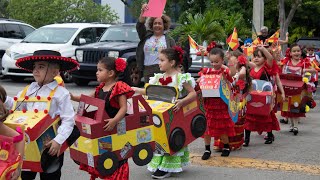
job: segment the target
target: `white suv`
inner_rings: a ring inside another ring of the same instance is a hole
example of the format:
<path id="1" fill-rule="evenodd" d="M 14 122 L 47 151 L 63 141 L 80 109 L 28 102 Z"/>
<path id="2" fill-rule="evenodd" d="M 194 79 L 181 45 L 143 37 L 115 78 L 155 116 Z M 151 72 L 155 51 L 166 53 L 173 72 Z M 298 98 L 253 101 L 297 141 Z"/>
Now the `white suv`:
<path id="1" fill-rule="evenodd" d="M 19 43 L 13 45 L 8 49 L 6 51 L 2 59 L 2 74 L 9 77 L 15 81 L 22 81 L 26 77 L 31 77 L 32 74 L 20 69 L 16 67 L 15 63 L 17 59 L 28 56 L 32 55 L 34 51 L 39 50 L 50 50 L 59 51 L 63 57 L 68 57 L 75 58 L 75 49 L 80 46 L 86 44 L 92 43 L 97 41 L 103 33 L 110 25 L 108 24 L 84 23 L 65 23 L 63 24 L 57 24 L 47 25 L 40 28 L 35 31 Z M 64 72 L 62 75 L 66 83 L 71 81 L 71 74 Z"/>

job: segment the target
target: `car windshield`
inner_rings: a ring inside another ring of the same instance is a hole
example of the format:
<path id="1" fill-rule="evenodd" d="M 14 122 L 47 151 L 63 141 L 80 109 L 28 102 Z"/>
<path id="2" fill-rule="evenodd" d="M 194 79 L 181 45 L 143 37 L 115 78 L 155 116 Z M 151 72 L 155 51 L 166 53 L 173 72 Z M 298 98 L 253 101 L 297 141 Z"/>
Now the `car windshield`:
<path id="1" fill-rule="evenodd" d="M 165 86 L 153 85 L 149 85 L 146 89 L 146 94 L 148 98 L 148 100 L 165 101 L 163 102 L 174 103 L 175 101 L 177 96 L 177 92 L 175 88 L 170 86 Z M 159 93 L 160 92 L 162 93 Z"/>
<path id="2" fill-rule="evenodd" d="M 60 44 L 64 44 L 68 42 L 78 29 L 76 28 L 59 28 L 49 27 L 46 27 L 38 29 L 25 38 L 22 42 L 27 43 L 41 43 Z"/>
<path id="3" fill-rule="evenodd" d="M 120 41 L 127 42 L 125 41 L 132 42 L 138 42 L 140 41 L 135 26 L 130 26 L 128 27 L 122 26 L 118 27 L 114 27 L 108 28 L 101 38 L 100 37 L 100 42 L 109 41 Z"/>

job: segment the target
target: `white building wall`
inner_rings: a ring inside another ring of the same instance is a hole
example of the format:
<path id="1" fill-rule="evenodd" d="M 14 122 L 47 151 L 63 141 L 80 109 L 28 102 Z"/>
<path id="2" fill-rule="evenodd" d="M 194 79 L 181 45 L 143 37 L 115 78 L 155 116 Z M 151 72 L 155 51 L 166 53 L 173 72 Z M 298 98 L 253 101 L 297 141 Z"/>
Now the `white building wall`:
<path id="1" fill-rule="evenodd" d="M 101 5 L 104 5 L 108 4 L 111 8 L 113 10 L 118 14 L 119 18 L 118 22 L 123 23 L 125 22 L 125 7 L 124 3 L 119 0 L 101 0 Z"/>

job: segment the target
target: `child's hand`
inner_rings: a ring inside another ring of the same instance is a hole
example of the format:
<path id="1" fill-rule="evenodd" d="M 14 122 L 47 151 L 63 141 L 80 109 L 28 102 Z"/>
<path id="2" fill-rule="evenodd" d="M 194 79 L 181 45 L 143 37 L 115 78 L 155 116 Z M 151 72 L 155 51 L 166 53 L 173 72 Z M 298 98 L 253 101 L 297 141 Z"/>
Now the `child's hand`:
<path id="1" fill-rule="evenodd" d="M 183 105 L 183 100 L 181 99 L 179 99 L 175 101 L 175 105 L 173 107 L 173 111 L 176 112 L 180 110 L 180 109 Z"/>
<path id="2" fill-rule="evenodd" d="M 50 147 L 49 152 L 48 150 L 49 155 L 54 156 L 56 155 L 59 156 L 61 146 L 60 144 L 53 140 L 52 140 L 46 144 L 45 147 L 48 147 L 46 148 Z"/>
<path id="3" fill-rule="evenodd" d="M 21 172 L 21 168 L 19 166 L 11 175 L 11 180 L 18 180 L 20 176 Z"/>
<path id="4" fill-rule="evenodd" d="M 283 93 L 281 94 L 282 100 L 283 101 L 285 101 L 285 94 Z"/>
<path id="5" fill-rule="evenodd" d="M 113 119 L 108 119 L 104 120 L 106 123 L 107 124 L 103 127 L 105 131 L 112 131 L 116 124 L 117 124 L 116 120 L 112 118 Z"/>
<path id="6" fill-rule="evenodd" d="M 206 48 L 204 46 L 200 46 L 199 44 L 199 50 L 204 53 L 205 51 L 206 53 Z"/>
<path id="7" fill-rule="evenodd" d="M 148 11 L 148 6 L 145 2 L 145 4 L 142 4 L 141 11 L 141 13 L 144 13 L 147 9 Z"/>

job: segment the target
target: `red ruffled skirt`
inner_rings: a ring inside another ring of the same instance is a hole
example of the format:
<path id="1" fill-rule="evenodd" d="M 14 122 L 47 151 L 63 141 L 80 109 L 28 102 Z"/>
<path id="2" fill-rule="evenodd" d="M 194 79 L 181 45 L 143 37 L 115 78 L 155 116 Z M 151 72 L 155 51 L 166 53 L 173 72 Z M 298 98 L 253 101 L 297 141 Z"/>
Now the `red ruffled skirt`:
<path id="1" fill-rule="evenodd" d="M 285 111 L 281 111 L 281 116 L 287 118 L 295 118 L 302 117 L 306 117 L 305 114 L 306 113 L 294 113 Z"/>
<path id="2" fill-rule="evenodd" d="M 280 126 L 277 118 L 274 112 L 275 111 L 271 111 L 269 116 L 262 116 L 250 114 L 246 114 L 246 119 L 244 124 L 244 128 L 247 130 L 261 132 L 270 132 L 273 130 L 279 131 L 280 130 Z"/>
<path id="3" fill-rule="evenodd" d="M 212 137 L 219 138 L 220 138 L 221 135 L 234 136 L 236 135 L 234 127 L 234 123 L 230 117 L 228 111 L 228 107 L 221 98 L 204 98 L 204 106 L 206 111 L 207 125 L 207 129 L 204 135 L 208 135 Z"/>
<path id="4" fill-rule="evenodd" d="M 243 143 L 244 143 L 244 126 L 245 116 L 240 117 L 239 115 L 238 121 L 235 123 L 234 127 L 236 135 L 234 136 L 230 136 L 229 139 L 229 143 L 231 150 L 236 150 L 241 148 Z M 214 143 L 214 147 L 217 149 L 223 150 L 221 149 L 224 147 L 224 143 L 219 139 L 215 139 Z"/>
<path id="5" fill-rule="evenodd" d="M 91 175 L 90 180 L 95 180 L 96 178 L 100 178 L 104 180 L 128 180 L 129 178 L 129 167 L 127 159 L 119 162 L 119 166 L 117 170 L 111 175 L 104 177 L 102 177 L 96 169 L 90 166 L 84 164 L 80 164 L 80 170 L 82 170 L 86 171 Z"/>

